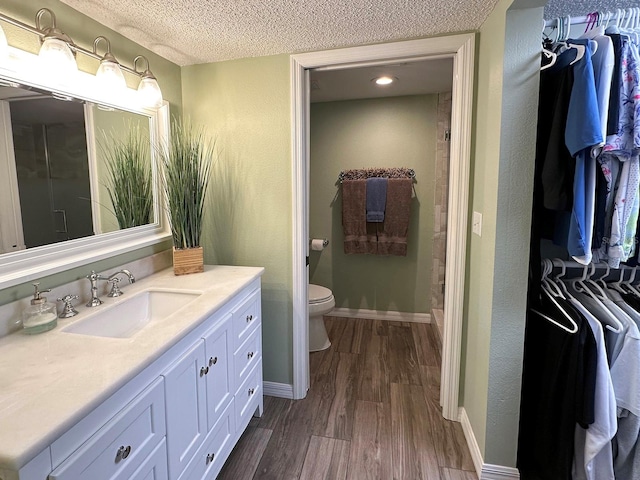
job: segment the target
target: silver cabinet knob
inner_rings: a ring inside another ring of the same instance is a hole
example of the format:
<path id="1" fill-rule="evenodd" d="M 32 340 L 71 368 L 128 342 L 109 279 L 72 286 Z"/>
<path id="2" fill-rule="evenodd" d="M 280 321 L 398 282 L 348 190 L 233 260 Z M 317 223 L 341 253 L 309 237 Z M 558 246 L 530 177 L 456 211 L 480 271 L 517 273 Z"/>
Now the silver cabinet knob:
<path id="1" fill-rule="evenodd" d="M 255 389 L 254 388 L 250 388 L 248 391 L 248 395 L 250 396 L 254 394 L 255 393 Z"/>
<path id="2" fill-rule="evenodd" d="M 116 454 L 116 456 L 115 461 L 118 462 L 125 459 L 130 455 L 131 451 L 131 446 L 129 445 L 127 446 L 120 446 Z"/>
<path id="3" fill-rule="evenodd" d="M 247 315 L 246 319 L 247 323 L 250 323 L 253 319 L 253 315 Z"/>
<path id="4" fill-rule="evenodd" d="M 208 454 L 206 458 L 206 464 L 212 463 L 215 457 L 215 453 L 210 453 L 212 454 Z"/>
<path id="5" fill-rule="evenodd" d="M 200 370 L 200 375 L 201 377 L 209 373 L 209 369 L 208 365 L 207 367 L 203 366 Z"/>
<path id="6" fill-rule="evenodd" d="M 217 355 L 216 357 L 210 357 L 209 362 L 209 366 L 212 366 L 216 364 L 218 360 L 218 359 Z"/>
<path id="7" fill-rule="evenodd" d="M 254 354 L 254 352 L 248 352 L 247 357 L 249 359 L 253 358 Z"/>

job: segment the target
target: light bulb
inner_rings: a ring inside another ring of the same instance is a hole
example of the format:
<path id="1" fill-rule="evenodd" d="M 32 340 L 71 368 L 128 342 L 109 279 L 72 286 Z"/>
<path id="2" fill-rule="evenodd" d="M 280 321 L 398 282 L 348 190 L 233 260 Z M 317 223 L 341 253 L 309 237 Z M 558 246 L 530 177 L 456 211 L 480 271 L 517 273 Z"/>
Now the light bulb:
<path id="1" fill-rule="evenodd" d="M 152 108 L 158 108 L 162 106 L 163 99 L 161 91 L 156 79 L 150 75 L 148 76 L 144 76 L 141 80 L 138 89 L 139 94 L 141 98 L 141 102 L 144 106 Z"/>
<path id="2" fill-rule="evenodd" d="M 386 76 L 383 76 L 376 79 L 375 78 L 375 83 L 378 85 L 388 85 L 394 82 L 394 78 Z"/>
<path id="3" fill-rule="evenodd" d="M 39 53 L 40 73 L 50 78 L 59 83 L 72 83 L 77 73 L 78 68 L 72 52 L 68 44 L 60 39 L 53 37 L 45 38 Z"/>
<path id="4" fill-rule="evenodd" d="M 112 96 L 115 96 L 123 92 L 127 87 L 125 79 L 119 64 L 117 62 L 103 59 L 97 71 L 96 76 L 101 93 L 107 93 Z"/>

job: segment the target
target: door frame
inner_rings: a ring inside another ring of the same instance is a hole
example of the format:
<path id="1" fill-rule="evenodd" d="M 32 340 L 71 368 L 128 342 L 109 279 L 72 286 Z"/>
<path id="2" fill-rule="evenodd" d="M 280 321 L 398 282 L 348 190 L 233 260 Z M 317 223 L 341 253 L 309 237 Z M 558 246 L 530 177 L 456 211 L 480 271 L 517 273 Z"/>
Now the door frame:
<path id="1" fill-rule="evenodd" d="M 444 300 L 444 326 L 440 399 L 445 419 L 458 421 L 459 413 L 458 405 L 465 283 L 469 200 L 469 182 L 471 155 L 471 136 L 474 78 L 475 33 L 431 38 L 298 54 L 290 56 L 292 141 L 293 283 L 293 399 L 300 399 L 306 396 L 309 386 L 308 314 L 308 280 L 307 257 L 309 253 L 308 218 L 309 175 L 309 113 L 310 97 L 309 70 L 315 68 L 347 68 L 370 64 L 447 57 L 453 58 L 452 111 L 451 125 L 448 218 L 445 274 L 447 279 Z"/>

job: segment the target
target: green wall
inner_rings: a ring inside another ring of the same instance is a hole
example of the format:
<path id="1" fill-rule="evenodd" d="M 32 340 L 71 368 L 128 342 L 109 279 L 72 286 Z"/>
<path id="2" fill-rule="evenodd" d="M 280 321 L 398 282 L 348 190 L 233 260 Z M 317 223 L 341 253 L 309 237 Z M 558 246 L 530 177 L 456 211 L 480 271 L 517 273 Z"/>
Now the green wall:
<path id="1" fill-rule="evenodd" d="M 332 288 L 338 308 L 425 313 L 430 312 L 430 288 L 434 219 L 434 175 L 436 147 L 437 107 L 437 95 L 429 95 L 319 103 L 311 105 L 310 171 L 310 238 L 329 238 L 329 246 L 322 252 L 310 251 L 310 282 Z M 416 172 L 415 194 L 413 199 L 408 242 L 408 253 L 406 257 L 344 254 L 340 188 L 335 183 L 340 170 L 364 167 L 412 167 Z"/>
<path id="2" fill-rule="evenodd" d="M 485 463 L 515 467 L 518 428 L 528 265 L 528 249 L 530 232 L 539 78 L 540 32 L 544 0 L 500 0 L 495 9 L 481 28 L 479 38 L 474 127 L 474 164 L 472 178 L 472 210 L 483 214 L 482 236 L 470 235 L 465 303 L 465 330 L 462 361 L 464 378 L 461 402 L 468 416 Z"/>
<path id="3" fill-rule="evenodd" d="M 0 6 L 0 12 L 30 25 L 35 25 L 35 15 L 38 9 L 45 7 L 52 9 L 57 18 L 57 26 L 71 37 L 77 44 L 87 48 L 92 48 L 95 37 L 103 35 L 110 39 L 113 53 L 120 62 L 131 67 L 133 58 L 137 55 L 144 55 L 149 59 L 151 68 L 159 83 L 165 100 L 170 102 L 172 115 L 181 115 L 182 109 L 181 71 L 179 66 L 151 52 L 71 8 L 57 0 L 3 0 Z M 103 271 L 128 262 L 145 257 L 171 247 L 170 240 L 157 245 L 141 249 L 98 262 L 41 279 L 42 287 L 47 288 L 64 284 L 83 277 L 92 269 Z M 10 45 L 35 53 L 39 47 L 37 36 L 13 26 L 0 22 Z M 29 283 L 0 291 L 0 304 L 5 304 L 31 295 L 33 288 Z M 78 55 L 78 62 L 81 70 L 95 72 L 98 67 L 98 62 L 83 55 Z M 124 73 L 130 87 L 137 88 L 137 77 Z M 43 23 L 49 20 L 43 18 Z"/>
<path id="4" fill-rule="evenodd" d="M 203 238 L 205 263 L 264 266 L 266 270 L 263 279 L 263 317 L 264 379 L 270 381 L 292 384 L 292 205 L 289 55 L 280 55 L 184 67 L 182 76 L 184 111 L 194 124 L 204 125 L 217 142 L 218 159 L 214 167 Z"/>

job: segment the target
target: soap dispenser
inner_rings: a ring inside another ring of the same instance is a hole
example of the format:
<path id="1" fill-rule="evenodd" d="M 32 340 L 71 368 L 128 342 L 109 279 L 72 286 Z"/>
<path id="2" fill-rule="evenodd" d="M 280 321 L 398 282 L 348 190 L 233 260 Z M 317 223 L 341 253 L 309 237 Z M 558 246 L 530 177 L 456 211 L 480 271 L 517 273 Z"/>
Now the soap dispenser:
<path id="1" fill-rule="evenodd" d="M 31 299 L 30 304 L 22 313 L 22 320 L 24 333 L 29 334 L 35 334 L 44 332 L 55 328 L 57 324 L 57 318 L 56 305 L 47 301 L 46 297 L 40 295 L 43 293 L 50 292 L 50 289 L 42 291 L 38 290 L 39 283 L 33 283 L 35 290 L 33 299 Z"/>

